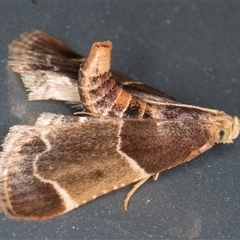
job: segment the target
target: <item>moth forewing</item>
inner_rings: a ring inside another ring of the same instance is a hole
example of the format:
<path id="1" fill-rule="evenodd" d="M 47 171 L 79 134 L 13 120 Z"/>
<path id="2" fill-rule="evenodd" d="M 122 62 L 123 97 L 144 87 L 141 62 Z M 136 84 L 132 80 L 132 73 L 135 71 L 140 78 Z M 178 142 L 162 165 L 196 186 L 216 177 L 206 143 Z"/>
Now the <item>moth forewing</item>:
<path id="1" fill-rule="evenodd" d="M 11 216 L 28 219 L 44 219 L 54 217 L 92 200 L 101 195 L 142 179 L 151 176 L 121 151 L 121 141 L 119 134 L 124 123 L 121 119 L 114 120 L 110 119 L 100 119 L 81 117 L 69 117 L 66 121 L 66 116 L 61 116 L 44 114 L 38 122 L 37 126 L 14 126 L 10 131 L 5 140 L 1 157 L 5 162 L 1 161 L 1 202 L 2 209 Z M 95 131 L 90 134 L 93 128 Z M 63 122 L 59 125 L 59 120 Z"/>

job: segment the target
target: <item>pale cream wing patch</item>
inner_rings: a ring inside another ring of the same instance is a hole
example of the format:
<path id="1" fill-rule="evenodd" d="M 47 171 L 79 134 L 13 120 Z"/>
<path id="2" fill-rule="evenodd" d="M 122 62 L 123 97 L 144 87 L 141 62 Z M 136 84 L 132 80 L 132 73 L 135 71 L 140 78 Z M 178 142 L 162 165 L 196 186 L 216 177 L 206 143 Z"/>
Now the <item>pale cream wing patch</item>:
<path id="1" fill-rule="evenodd" d="M 33 100 L 47 100 L 51 99 L 56 100 L 72 102 L 79 102 L 80 98 L 77 87 L 71 83 L 71 82 L 68 77 L 64 76 L 58 76 L 60 75 L 53 72 L 48 72 L 50 71 L 42 73 L 43 72 L 29 72 L 22 75 L 22 80 L 26 89 L 31 92 L 28 94 L 28 98 L 30 101 Z"/>

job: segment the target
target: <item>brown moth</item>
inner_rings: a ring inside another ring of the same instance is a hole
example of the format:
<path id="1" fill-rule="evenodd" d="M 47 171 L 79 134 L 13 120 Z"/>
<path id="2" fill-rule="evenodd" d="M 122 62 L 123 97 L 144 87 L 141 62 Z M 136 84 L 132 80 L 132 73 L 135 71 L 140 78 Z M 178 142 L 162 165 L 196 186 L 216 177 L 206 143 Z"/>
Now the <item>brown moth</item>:
<path id="1" fill-rule="evenodd" d="M 8 216 L 25 219 L 47 219 L 61 215 L 102 195 L 132 183 L 136 183 L 123 202 L 126 210 L 128 202 L 134 191 L 152 176 L 156 179 L 161 172 L 188 161 L 210 148 L 216 143 L 231 143 L 239 134 L 240 125 L 238 117 L 232 117 L 223 112 L 182 103 L 155 89 L 110 69 L 112 43 L 108 41 L 94 43 L 86 59 L 73 51 L 60 41 L 40 31 L 36 30 L 22 34 L 20 38 L 9 45 L 10 53 L 9 64 L 13 70 L 21 75 L 23 82 L 29 92 L 29 100 L 43 100 L 52 99 L 70 102 L 84 110 L 85 115 L 75 116 L 67 116 L 48 113 L 43 113 L 38 119 L 35 126 L 16 125 L 11 128 L 3 143 L 3 151 L 0 156 L 0 207 Z M 176 146 L 173 152 L 171 145 Z"/>

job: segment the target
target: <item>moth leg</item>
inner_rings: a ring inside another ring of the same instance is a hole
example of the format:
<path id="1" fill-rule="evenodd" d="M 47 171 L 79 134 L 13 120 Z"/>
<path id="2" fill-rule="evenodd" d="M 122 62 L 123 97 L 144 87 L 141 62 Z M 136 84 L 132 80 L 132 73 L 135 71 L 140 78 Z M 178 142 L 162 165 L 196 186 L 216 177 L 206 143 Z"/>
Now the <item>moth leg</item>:
<path id="1" fill-rule="evenodd" d="M 129 192 L 126 197 L 124 201 L 124 210 L 127 211 L 128 203 L 130 199 L 137 189 L 147 181 L 150 177 L 146 177 L 148 178 L 145 178 L 136 183 L 133 187 Z"/>
<path id="2" fill-rule="evenodd" d="M 160 173 L 157 173 L 157 174 L 153 176 L 154 181 L 156 181 L 158 178 Z"/>

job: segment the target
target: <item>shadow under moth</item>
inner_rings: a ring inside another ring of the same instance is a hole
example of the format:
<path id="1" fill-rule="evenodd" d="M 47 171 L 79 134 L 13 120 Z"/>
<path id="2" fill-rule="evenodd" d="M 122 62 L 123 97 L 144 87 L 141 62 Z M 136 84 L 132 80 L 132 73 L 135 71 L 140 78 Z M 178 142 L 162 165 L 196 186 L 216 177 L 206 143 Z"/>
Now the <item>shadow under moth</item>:
<path id="1" fill-rule="evenodd" d="M 188 161 L 204 152 L 216 143 L 230 143 L 238 136 L 240 127 L 239 118 L 228 116 L 225 112 L 185 104 L 149 86 L 110 69 L 112 43 L 108 41 L 93 43 L 89 55 L 85 58 L 72 50 L 62 42 L 38 30 L 21 34 L 19 39 L 13 41 L 9 47 L 10 51 L 9 64 L 13 71 L 20 74 L 24 84 L 29 93 L 29 100 L 46 100 L 51 99 L 69 102 L 75 106 L 80 107 L 83 111 L 74 116 L 68 116 L 49 113 L 43 113 L 37 120 L 34 126 L 18 125 L 11 127 L 3 143 L 3 150 L 0 156 L 0 210 L 12 217 L 33 220 L 49 219 L 61 215 L 102 195 L 130 184 L 135 183 L 131 191 L 127 194 L 124 204 L 125 211 L 130 198 L 137 189 L 152 176 L 156 179 L 161 172 Z"/>

